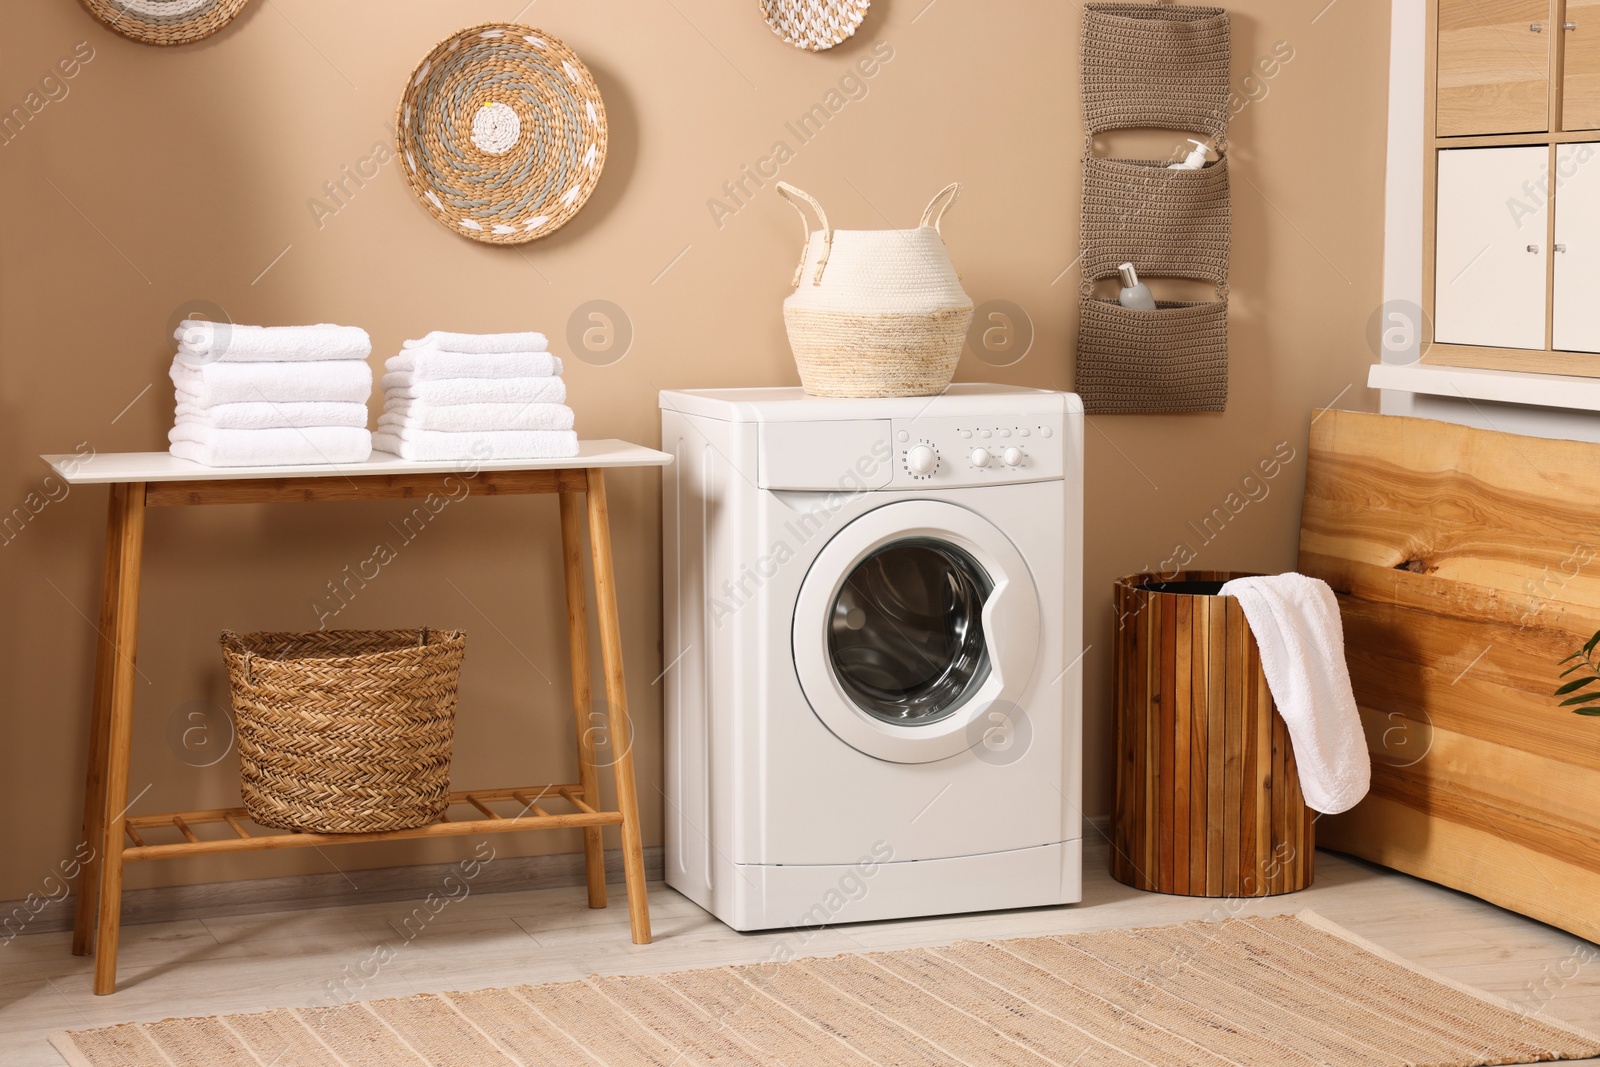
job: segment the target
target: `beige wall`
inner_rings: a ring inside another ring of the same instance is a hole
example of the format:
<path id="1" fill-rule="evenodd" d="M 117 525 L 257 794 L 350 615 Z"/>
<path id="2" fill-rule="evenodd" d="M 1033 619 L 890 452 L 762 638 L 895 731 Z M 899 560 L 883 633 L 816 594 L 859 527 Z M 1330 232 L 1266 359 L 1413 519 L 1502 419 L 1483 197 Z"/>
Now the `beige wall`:
<path id="1" fill-rule="evenodd" d="M 520 249 L 487 248 L 449 234 L 416 204 L 392 162 L 332 214 L 322 188 L 387 144 L 399 87 L 432 43 L 460 26 L 516 16 L 520 0 L 256 0 L 233 27 L 200 45 L 161 51 L 119 39 L 68 0 L 12 0 L 0 25 L 0 107 L 24 104 L 53 66 L 85 42 L 94 55 L 0 154 L 0 509 L 50 502 L 0 549 L 7 604 L 0 644 L 5 693 L 0 796 L 7 817 L 0 900 L 32 893 L 76 844 L 106 491 L 87 487 L 50 501 L 37 453 L 160 449 L 170 417 L 168 316 L 187 301 L 209 300 L 243 323 L 346 322 L 370 329 L 380 358 L 427 329 L 543 329 L 561 342 L 572 310 L 594 298 L 624 307 L 636 335 L 627 357 L 608 367 L 569 360 L 570 391 L 584 436 L 657 440 L 657 389 L 796 382 L 778 311 L 799 249 L 796 219 L 768 186 L 730 216 L 708 202 L 784 139 L 795 152 L 782 175 L 819 196 L 842 227 L 910 226 L 933 191 L 955 178 L 967 185 L 944 230 L 971 295 L 1020 305 L 1037 333 L 1027 358 L 999 370 L 968 354 L 958 378 L 1070 389 L 1078 210 L 1077 3 L 878 0 L 856 42 L 819 57 L 787 48 L 764 27 L 753 2 L 537 0 L 522 18 L 566 40 L 592 67 L 607 101 L 612 135 L 606 173 L 590 205 L 558 235 Z M 1094 418 L 1088 431 L 1086 811 L 1109 811 L 1109 581 L 1192 544 L 1202 567 L 1292 567 L 1307 423 L 1314 405 L 1368 407 L 1366 326 L 1380 299 L 1387 5 L 1360 0 L 1332 4 L 1239 0 L 1235 10 L 1235 85 L 1248 103 L 1233 127 L 1235 250 L 1231 405 L 1224 416 Z M 189 702 L 226 700 L 216 634 L 224 628 L 314 628 L 312 602 L 344 567 L 367 557 L 405 508 L 375 503 L 154 512 L 150 518 L 132 782 L 145 812 L 231 804 L 237 797 L 233 759 L 198 769 L 176 758 L 168 730 Z M 568 774 L 567 674 L 548 501 L 473 501 L 447 511 L 338 617 L 338 624 L 461 626 L 470 632 L 456 775 L 461 784 L 515 784 Z M 611 483 L 648 838 L 659 841 L 659 486 L 651 473 L 619 473 Z M 136 867 L 129 882 L 194 881 L 448 859 L 454 847 L 435 843 Z M 818 104 L 874 48 L 893 53 L 812 142 L 800 146 L 784 124 Z M 1285 440 L 1298 454 L 1208 545 L 1190 528 L 1218 506 Z M 1282 40 L 1295 54 L 1270 80 L 1244 76 Z M 571 838 L 527 839 L 527 849 L 573 850 Z"/>

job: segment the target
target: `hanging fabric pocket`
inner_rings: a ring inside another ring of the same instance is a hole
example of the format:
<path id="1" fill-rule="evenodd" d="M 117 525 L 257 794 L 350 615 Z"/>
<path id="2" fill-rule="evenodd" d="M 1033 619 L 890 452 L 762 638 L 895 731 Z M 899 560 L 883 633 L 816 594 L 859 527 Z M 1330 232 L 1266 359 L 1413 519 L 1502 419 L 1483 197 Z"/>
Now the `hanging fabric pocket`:
<path id="1" fill-rule="evenodd" d="M 1198 170 L 1170 170 L 1164 162 L 1085 157 L 1082 220 L 1082 275 L 1095 280 L 1116 276 L 1118 264 L 1132 261 L 1142 276 L 1196 279 L 1222 285 L 1227 284 L 1231 241 L 1230 182 L 1226 157 Z"/>
<path id="2" fill-rule="evenodd" d="M 1085 293 L 1080 300 L 1080 320 L 1075 387 L 1089 414 L 1121 414 L 1224 411 L 1228 390 L 1227 287 L 1219 286 L 1219 300 L 1199 303 L 1159 302 L 1156 311 L 1129 309 L 1115 301 L 1095 298 Z"/>
<path id="3" fill-rule="evenodd" d="M 1085 5 L 1082 38 L 1082 93 L 1087 131 L 1091 134 L 1116 129 L 1147 127 L 1204 133 L 1218 149 L 1224 147 L 1230 108 L 1229 67 L 1231 54 L 1230 21 L 1226 11 L 1218 7 L 1187 7 L 1147 3 L 1092 3 Z"/>

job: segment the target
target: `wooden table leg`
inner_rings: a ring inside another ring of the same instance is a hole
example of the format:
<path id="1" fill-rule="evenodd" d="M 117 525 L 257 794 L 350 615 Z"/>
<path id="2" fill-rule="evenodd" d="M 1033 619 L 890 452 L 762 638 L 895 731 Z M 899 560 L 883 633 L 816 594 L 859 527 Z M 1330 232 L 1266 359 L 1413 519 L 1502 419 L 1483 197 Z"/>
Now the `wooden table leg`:
<path id="1" fill-rule="evenodd" d="M 621 832 L 623 861 L 633 943 L 649 944 L 651 935 L 633 756 L 633 731 L 627 703 L 608 514 L 603 472 L 598 469 L 588 469 L 587 501 L 596 596 L 615 773 L 618 808 L 622 816 Z"/>
<path id="2" fill-rule="evenodd" d="M 115 627 L 116 591 L 119 587 L 124 505 L 118 486 L 113 486 L 109 498 L 102 586 L 102 601 L 97 637 L 82 829 L 82 842 L 89 850 L 88 858 L 82 860 L 77 884 L 72 952 L 76 955 L 88 955 L 94 951 L 94 925 L 96 921 L 105 801 L 105 762 L 110 716 L 111 669 L 116 655 L 112 634 Z"/>
<path id="3" fill-rule="evenodd" d="M 139 590 L 145 511 L 145 486 L 142 482 L 112 486 L 112 508 L 121 514 L 116 520 L 118 555 L 115 583 L 104 589 L 103 613 L 113 621 L 108 633 L 111 659 L 103 753 L 104 781 L 100 840 L 93 843 L 98 851 L 99 901 L 94 993 L 104 995 L 115 992 L 123 867 L 122 852 L 124 845 L 138 622 Z"/>
<path id="4" fill-rule="evenodd" d="M 582 542 L 582 503 L 576 493 L 562 492 L 559 497 L 574 707 L 579 765 L 579 781 L 587 803 L 599 809 L 599 778 L 596 766 L 591 702 L 590 657 Z M 590 908 L 604 908 L 606 904 L 606 882 L 602 828 L 589 826 L 583 830 L 588 899 Z"/>

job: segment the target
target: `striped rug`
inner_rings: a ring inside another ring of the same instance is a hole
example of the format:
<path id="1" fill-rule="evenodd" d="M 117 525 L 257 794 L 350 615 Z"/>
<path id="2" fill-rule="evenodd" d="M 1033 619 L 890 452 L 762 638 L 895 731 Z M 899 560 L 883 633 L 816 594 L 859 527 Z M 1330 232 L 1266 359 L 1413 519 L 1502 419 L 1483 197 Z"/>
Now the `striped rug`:
<path id="1" fill-rule="evenodd" d="M 445 994 L 254 1014 L 138 1023 L 55 1035 L 51 1040 L 72 1067 L 381 1067 L 603 1064 L 648 1067 L 749 1064 L 1034 1067 L 1293 1065 L 1469 1067 L 1600 1056 L 1600 1040 L 1416 968 L 1309 912 L 1290 916 L 955 945 L 674 973 Z"/>

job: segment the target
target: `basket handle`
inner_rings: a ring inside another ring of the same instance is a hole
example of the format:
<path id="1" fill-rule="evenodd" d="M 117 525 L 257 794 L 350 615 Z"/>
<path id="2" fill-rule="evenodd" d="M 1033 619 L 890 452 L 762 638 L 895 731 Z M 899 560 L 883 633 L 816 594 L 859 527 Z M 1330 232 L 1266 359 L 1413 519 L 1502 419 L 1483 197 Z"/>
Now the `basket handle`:
<path id="1" fill-rule="evenodd" d="M 935 195 L 922 215 L 919 226 L 924 227 L 932 226 L 942 236 L 940 227 L 945 211 L 956 202 L 963 189 L 962 183 L 953 182 Z"/>
<path id="2" fill-rule="evenodd" d="M 246 649 L 244 656 L 244 663 L 245 679 L 247 684 L 254 685 L 253 670 L 253 662 L 254 654 L 253 650 Z"/>
<path id="3" fill-rule="evenodd" d="M 419 634 L 418 647 L 425 647 L 427 643 L 428 630 L 425 626 L 420 629 Z"/>
<path id="4" fill-rule="evenodd" d="M 797 287 L 800 283 L 811 232 L 810 223 L 804 208 L 796 198 L 804 201 L 815 212 L 824 235 L 824 245 L 812 283 L 819 286 L 830 255 L 834 232 L 820 203 L 811 195 L 784 181 L 778 181 L 777 190 L 796 210 L 802 219 L 803 235 L 801 257 L 790 285 Z"/>

